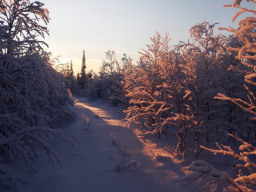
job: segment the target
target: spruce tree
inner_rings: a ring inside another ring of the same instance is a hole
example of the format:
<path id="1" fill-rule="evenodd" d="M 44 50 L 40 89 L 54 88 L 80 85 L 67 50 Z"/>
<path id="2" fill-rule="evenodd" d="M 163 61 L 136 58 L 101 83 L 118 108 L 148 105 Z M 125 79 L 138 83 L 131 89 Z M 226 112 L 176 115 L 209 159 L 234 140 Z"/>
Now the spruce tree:
<path id="1" fill-rule="evenodd" d="M 73 69 L 73 64 L 71 59 L 70 66 L 70 75 L 73 79 L 74 74 Z"/>
<path id="2" fill-rule="evenodd" d="M 85 50 L 83 50 L 82 64 L 81 69 L 81 75 L 79 85 L 82 87 L 80 88 L 85 88 L 86 84 L 87 84 L 86 69 L 86 61 L 85 54 Z"/>

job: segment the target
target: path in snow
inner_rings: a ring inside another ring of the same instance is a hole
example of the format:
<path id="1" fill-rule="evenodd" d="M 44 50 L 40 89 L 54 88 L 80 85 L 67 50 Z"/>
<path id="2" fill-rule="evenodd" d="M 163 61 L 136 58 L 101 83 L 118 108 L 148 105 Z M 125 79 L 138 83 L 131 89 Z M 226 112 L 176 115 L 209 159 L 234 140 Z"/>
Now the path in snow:
<path id="1" fill-rule="evenodd" d="M 145 137 L 137 131 L 123 127 L 124 122 L 120 119 L 124 118 L 122 112 L 115 109 L 102 102 L 90 102 L 85 99 L 78 99 L 73 109 L 77 115 L 77 119 L 73 124 L 63 127 L 65 131 L 78 138 L 80 142 L 75 143 L 77 150 L 75 150 L 60 139 L 54 142 L 54 147 L 59 154 L 62 161 L 62 166 L 58 165 L 54 167 L 48 164 L 47 157 L 44 157 L 38 164 L 39 169 L 37 173 L 31 176 L 31 182 L 25 186 L 20 186 L 18 192 L 145 192 L 159 192 L 182 191 L 174 181 L 175 177 L 184 175 L 171 153 L 171 148 L 164 149 Z M 136 168 L 129 168 L 119 171 L 114 170 L 116 166 L 122 164 L 122 160 L 118 146 L 112 144 L 112 140 L 110 134 L 114 134 L 118 140 L 121 148 L 127 144 L 129 152 L 132 156 L 126 159 L 127 163 L 134 159 L 137 163 Z"/>

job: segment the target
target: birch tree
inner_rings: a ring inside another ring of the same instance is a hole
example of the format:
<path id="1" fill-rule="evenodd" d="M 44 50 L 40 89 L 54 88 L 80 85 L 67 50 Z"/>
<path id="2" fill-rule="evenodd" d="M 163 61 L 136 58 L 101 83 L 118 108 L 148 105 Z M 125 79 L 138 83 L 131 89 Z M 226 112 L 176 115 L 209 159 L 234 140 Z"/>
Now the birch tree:
<path id="1" fill-rule="evenodd" d="M 49 14 L 48 10 L 44 6 L 44 4 L 38 1 L 32 2 L 29 0 L 2 0 L 0 3 L 0 17 L 1 23 L 4 28 L 5 32 L 5 46 L 2 52 L 15 57 L 30 54 L 41 52 L 44 50 L 42 46 L 47 44 L 43 41 L 39 40 L 40 38 L 44 38 L 48 32 L 47 25 L 49 21 Z"/>

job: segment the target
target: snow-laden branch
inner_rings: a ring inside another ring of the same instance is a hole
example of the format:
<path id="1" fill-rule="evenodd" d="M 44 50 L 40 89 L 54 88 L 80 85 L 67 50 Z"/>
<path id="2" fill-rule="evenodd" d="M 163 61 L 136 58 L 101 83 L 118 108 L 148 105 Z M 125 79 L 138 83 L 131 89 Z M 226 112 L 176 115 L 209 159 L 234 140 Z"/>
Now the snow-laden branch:
<path id="1" fill-rule="evenodd" d="M 179 179 L 181 181 L 185 182 L 189 181 L 193 181 L 197 183 L 187 191 L 202 191 L 206 190 L 209 191 L 213 188 L 215 192 L 219 192 L 225 190 L 223 189 L 228 189 L 229 185 L 233 186 L 233 190 L 237 190 L 240 192 L 247 192 L 246 188 L 245 187 L 240 185 L 234 180 L 224 171 L 220 171 L 211 166 L 210 164 L 206 162 L 201 160 L 199 160 L 192 162 L 192 163 L 188 168 L 188 169 L 193 172 Z"/>
<path id="2" fill-rule="evenodd" d="M 241 169 L 243 168 L 248 170 L 250 174 L 246 175 L 237 175 L 237 177 L 233 180 L 240 185 L 242 185 L 244 190 L 247 191 L 253 191 L 254 188 L 255 190 L 256 178 L 256 173 L 255 175 L 256 167 L 256 163 L 252 160 L 250 156 L 252 155 L 256 155 L 256 148 L 251 144 L 231 134 L 227 134 L 231 137 L 232 137 L 241 143 L 240 147 L 239 148 L 239 153 L 234 150 L 229 146 L 224 145 L 216 143 L 216 145 L 218 149 L 212 149 L 207 147 L 201 146 L 200 147 L 215 154 L 219 154 L 231 156 L 239 160 L 242 164 L 235 165 Z"/>

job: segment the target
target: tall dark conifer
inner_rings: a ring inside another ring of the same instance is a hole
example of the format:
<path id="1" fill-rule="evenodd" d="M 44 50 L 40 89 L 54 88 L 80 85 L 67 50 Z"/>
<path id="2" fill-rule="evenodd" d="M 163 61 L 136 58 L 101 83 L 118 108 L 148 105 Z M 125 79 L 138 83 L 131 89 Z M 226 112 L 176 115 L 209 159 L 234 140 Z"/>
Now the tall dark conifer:
<path id="1" fill-rule="evenodd" d="M 73 68 L 73 64 L 71 59 L 70 66 L 70 76 L 73 77 L 74 75 Z"/>
<path id="2" fill-rule="evenodd" d="M 86 88 L 85 87 L 87 83 L 86 70 L 86 61 L 85 54 L 85 50 L 83 50 L 82 64 L 81 69 L 81 74 L 80 81 L 79 83 L 82 88 Z"/>
<path id="3" fill-rule="evenodd" d="M 83 54 L 82 61 L 81 73 L 82 77 L 85 76 L 86 76 L 85 69 L 86 71 L 86 61 L 85 54 L 85 50 L 83 50 Z"/>

